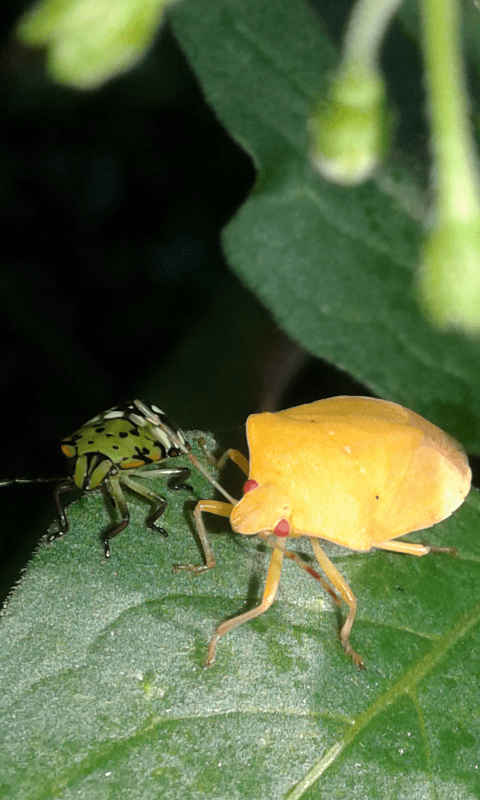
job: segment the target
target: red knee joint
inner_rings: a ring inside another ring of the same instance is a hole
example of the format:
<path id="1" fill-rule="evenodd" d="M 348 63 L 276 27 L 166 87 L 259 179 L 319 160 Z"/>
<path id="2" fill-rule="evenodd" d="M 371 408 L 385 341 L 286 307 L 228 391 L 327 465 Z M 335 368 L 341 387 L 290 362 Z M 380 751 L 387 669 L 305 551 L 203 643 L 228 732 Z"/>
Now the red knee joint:
<path id="1" fill-rule="evenodd" d="M 259 486 L 258 482 L 253 479 L 248 479 L 245 483 L 243 487 L 243 494 L 245 494 L 250 491 L 256 488 Z"/>
<path id="2" fill-rule="evenodd" d="M 290 533 L 290 526 L 289 522 L 285 519 L 281 519 L 275 527 L 273 532 L 275 536 L 282 537 L 287 537 Z"/>

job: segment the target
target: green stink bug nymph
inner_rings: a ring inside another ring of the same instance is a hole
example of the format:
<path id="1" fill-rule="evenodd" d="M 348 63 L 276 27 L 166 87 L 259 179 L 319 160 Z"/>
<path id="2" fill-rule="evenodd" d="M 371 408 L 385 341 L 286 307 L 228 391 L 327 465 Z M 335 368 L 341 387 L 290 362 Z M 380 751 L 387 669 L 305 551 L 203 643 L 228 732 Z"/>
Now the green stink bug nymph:
<path id="1" fill-rule="evenodd" d="M 49 541 L 65 534 L 70 527 L 61 499 L 63 493 L 77 488 L 87 493 L 100 487 L 116 521 L 101 533 L 105 556 L 110 557 L 110 540 L 124 530 L 129 525 L 129 510 L 123 489 L 143 497 L 151 504 L 151 510 L 146 519 L 147 526 L 167 537 L 166 531 L 156 523 L 165 510 L 167 503 L 166 499 L 145 486 L 141 479 L 153 477 L 169 478 L 168 487 L 174 490 L 183 489 L 192 491 L 185 483 L 191 473 L 187 467 L 172 468 L 163 466 L 151 467 L 157 463 L 180 455 L 180 450 L 165 430 L 174 432 L 176 440 L 188 451 L 190 446 L 182 432 L 169 422 L 164 413 L 155 406 L 142 405 L 149 412 L 148 416 L 132 403 L 126 403 L 105 411 L 87 422 L 73 434 L 63 440 L 61 449 L 70 461 L 72 477 L 67 479 L 53 479 L 56 483 L 54 495 L 58 517 L 59 529 L 48 537 Z M 0 487 L 15 483 L 48 482 L 52 479 L 34 479 L 19 478 L 0 480 Z M 159 426 L 152 422 L 152 415 L 159 421 Z"/>

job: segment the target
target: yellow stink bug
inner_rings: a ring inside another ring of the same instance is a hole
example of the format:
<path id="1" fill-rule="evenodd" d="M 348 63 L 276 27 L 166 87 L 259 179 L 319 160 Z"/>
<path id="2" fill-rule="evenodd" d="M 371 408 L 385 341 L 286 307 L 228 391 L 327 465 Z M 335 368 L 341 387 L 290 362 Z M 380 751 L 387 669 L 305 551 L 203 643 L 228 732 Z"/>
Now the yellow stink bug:
<path id="1" fill-rule="evenodd" d="M 407 533 L 427 528 L 451 515 L 462 503 L 470 489 L 471 473 L 466 455 L 460 445 L 443 431 L 414 412 L 392 402 L 371 398 L 342 396 L 327 399 L 279 412 L 254 414 L 246 421 L 251 464 L 238 451 L 228 450 L 222 461 L 229 456 L 248 476 L 242 500 L 227 503 L 211 500 L 199 500 L 195 510 L 195 520 L 207 563 L 201 566 L 184 565 L 180 568 L 196 572 L 203 572 L 215 564 L 201 515 L 206 512 L 228 517 L 234 531 L 247 535 L 259 534 L 274 545 L 263 597 L 260 606 L 220 624 L 210 642 L 206 666 L 214 663 L 216 645 L 221 637 L 239 625 L 260 615 L 270 607 L 276 595 L 284 556 L 286 537 L 308 536 L 319 565 L 350 609 L 339 636 L 344 649 L 361 668 L 364 659 L 352 649 L 349 638 L 356 612 L 356 598 L 349 586 L 319 545 L 320 538 L 361 552 L 376 548 L 419 556 L 432 552 L 455 552 L 454 548 L 443 548 L 396 540 Z"/>

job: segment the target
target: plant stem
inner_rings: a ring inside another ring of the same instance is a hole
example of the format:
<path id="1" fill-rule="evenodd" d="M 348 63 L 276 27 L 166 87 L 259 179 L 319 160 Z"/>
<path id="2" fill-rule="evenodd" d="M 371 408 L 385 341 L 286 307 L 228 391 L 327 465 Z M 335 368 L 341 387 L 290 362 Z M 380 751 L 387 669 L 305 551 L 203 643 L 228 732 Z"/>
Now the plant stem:
<path id="1" fill-rule="evenodd" d="M 386 29 L 402 0 L 359 0 L 353 8 L 344 37 L 343 56 L 344 65 L 361 64 L 363 68 L 371 69 L 377 67 L 379 51 Z"/>
<path id="2" fill-rule="evenodd" d="M 422 0 L 424 48 L 434 155 L 437 186 L 437 223 L 443 221 L 465 221 L 478 216 L 478 197 L 476 175 L 477 171 L 475 150 L 469 128 L 467 96 L 460 49 L 459 12 L 457 0 Z"/>

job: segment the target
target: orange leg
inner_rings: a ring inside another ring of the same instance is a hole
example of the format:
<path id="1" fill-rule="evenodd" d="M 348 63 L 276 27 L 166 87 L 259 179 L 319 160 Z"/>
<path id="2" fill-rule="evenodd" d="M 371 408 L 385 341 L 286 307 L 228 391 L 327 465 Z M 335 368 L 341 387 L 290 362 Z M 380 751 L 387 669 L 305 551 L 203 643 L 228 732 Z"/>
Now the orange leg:
<path id="1" fill-rule="evenodd" d="M 174 565 L 174 572 L 189 571 L 195 574 L 201 574 L 214 567 L 216 563 L 215 557 L 209 542 L 205 526 L 202 517 L 202 513 L 207 512 L 226 517 L 230 516 L 235 500 L 231 497 L 232 503 L 226 503 L 221 501 L 207 500 L 203 500 L 198 502 L 195 508 L 194 515 L 197 532 L 204 552 L 206 563 L 205 565 L 177 564 Z M 221 469 L 229 458 L 241 468 L 247 476 L 250 467 L 248 461 L 238 450 L 228 449 L 221 457 L 216 464 L 217 468 Z M 205 472 L 205 476 L 218 488 L 226 495 L 225 491 Z M 201 447 L 203 440 L 199 440 Z M 214 458 L 208 454 L 209 458 Z"/>
<path id="2" fill-rule="evenodd" d="M 313 568 L 299 556 L 295 552 L 284 549 L 284 556 L 294 561 L 297 565 L 321 583 L 322 587 L 331 595 L 335 602 L 339 605 L 341 602 L 339 598 L 331 588 Z M 217 469 L 222 469 L 228 459 L 232 460 L 245 474 L 248 478 L 249 472 L 249 462 L 239 451 L 232 449 L 228 449 L 219 459 L 216 463 Z M 275 547 L 277 543 L 277 538 L 261 532 L 259 534 L 270 546 Z"/>
<path id="3" fill-rule="evenodd" d="M 285 549 L 284 554 L 285 557 L 293 561 L 302 569 L 321 584 L 322 588 L 329 594 L 337 605 L 340 606 L 342 601 L 320 574 L 313 569 L 310 564 L 301 558 L 296 552 Z M 277 546 L 278 542 L 278 537 L 261 532 L 258 535 L 271 547 Z"/>
<path id="4" fill-rule="evenodd" d="M 415 543 L 393 540 L 388 540 L 381 543 L 375 543 L 374 548 L 408 554 L 420 557 L 432 552 L 439 552 L 456 555 L 458 550 L 454 547 L 440 547 Z"/>
<path id="5" fill-rule="evenodd" d="M 174 564 L 174 572 L 177 573 L 184 571 L 188 571 L 197 574 L 202 574 L 215 566 L 216 560 L 210 544 L 202 516 L 204 512 L 212 513 L 220 516 L 229 517 L 233 507 L 231 504 L 212 500 L 203 500 L 198 502 L 195 508 L 194 515 L 197 531 L 205 557 L 206 564 L 202 565 L 180 564 Z M 321 583 L 323 587 L 332 597 L 337 604 L 341 604 L 338 597 L 323 579 L 311 566 L 295 553 L 288 550 L 284 550 L 285 556 L 294 561 L 309 574 Z M 259 535 L 272 547 L 276 547 L 278 542 L 277 537 L 268 536 L 267 534 L 260 533 Z"/>
<path id="6" fill-rule="evenodd" d="M 205 512 L 209 512 L 220 516 L 229 517 L 233 507 L 231 504 L 213 500 L 200 500 L 195 507 L 194 515 L 197 532 L 204 552 L 206 564 L 199 565 L 183 564 L 174 564 L 174 572 L 189 571 L 195 574 L 201 574 L 214 567 L 216 562 L 214 554 L 209 542 L 204 523 L 201 515 Z"/>
<path id="7" fill-rule="evenodd" d="M 281 573 L 281 569 L 284 552 L 284 539 L 279 539 L 278 544 L 273 551 L 267 575 L 264 593 L 262 601 L 259 606 L 222 623 L 217 628 L 210 642 L 206 661 L 204 666 L 208 667 L 212 666 L 215 660 L 215 653 L 217 644 L 221 637 L 238 626 L 263 614 L 272 604 L 275 598 L 277 591 Z"/>
<path id="8" fill-rule="evenodd" d="M 249 473 L 249 463 L 247 458 L 242 454 L 238 451 L 234 449 L 228 449 L 219 459 L 216 465 L 218 469 L 222 469 L 228 459 L 232 460 L 244 473 L 247 477 Z"/>
<path id="9" fill-rule="evenodd" d="M 223 453 L 221 457 L 217 459 L 213 456 L 207 448 L 207 445 L 205 439 L 201 438 L 196 441 L 202 449 L 207 460 L 218 469 L 221 470 L 224 466 L 229 458 L 248 476 L 249 470 L 249 461 L 240 452 L 234 449 L 229 449 Z"/>
<path id="10" fill-rule="evenodd" d="M 309 537 L 316 557 L 322 569 L 335 588 L 336 588 L 349 608 L 347 618 L 340 632 L 340 641 L 347 655 L 351 657 L 360 669 L 364 666 L 363 658 L 357 653 L 353 649 L 349 641 L 349 637 L 355 617 L 357 604 L 355 596 L 343 577 L 323 551 L 317 539 Z"/>

